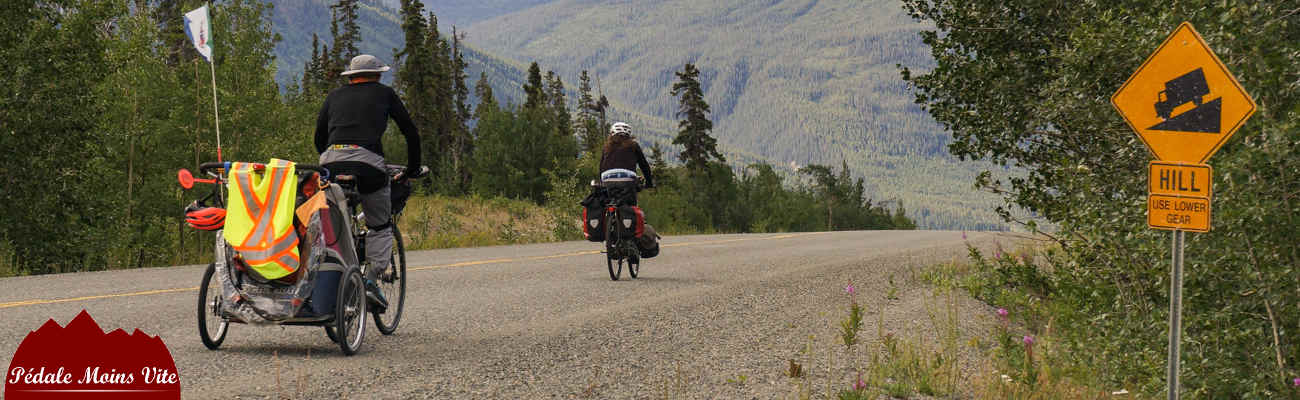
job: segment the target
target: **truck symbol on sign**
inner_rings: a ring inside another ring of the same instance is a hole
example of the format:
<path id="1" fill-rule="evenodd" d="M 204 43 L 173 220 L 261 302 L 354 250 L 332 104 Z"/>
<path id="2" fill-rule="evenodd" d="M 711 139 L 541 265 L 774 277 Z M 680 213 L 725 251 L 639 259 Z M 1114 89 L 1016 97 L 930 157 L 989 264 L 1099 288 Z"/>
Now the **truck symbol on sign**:
<path id="1" fill-rule="evenodd" d="M 1200 106 L 1204 95 L 1209 95 L 1209 88 L 1201 67 L 1165 83 L 1165 90 L 1159 92 L 1158 101 L 1154 106 L 1158 116 L 1163 119 L 1169 119 L 1175 108 L 1190 101 L 1196 106 Z"/>

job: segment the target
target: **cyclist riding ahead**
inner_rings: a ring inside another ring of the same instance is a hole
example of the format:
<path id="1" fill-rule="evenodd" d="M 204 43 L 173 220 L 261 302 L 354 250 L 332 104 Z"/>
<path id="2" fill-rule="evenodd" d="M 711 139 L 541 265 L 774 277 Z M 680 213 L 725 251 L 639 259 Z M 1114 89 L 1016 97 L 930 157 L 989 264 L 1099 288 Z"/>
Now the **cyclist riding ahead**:
<path id="1" fill-rule="evenodd" d="M 654 187 L 651 169 L 639 144 L 632 138 L 630 125 L 623 122 L 615 122 L 611 127 L 607 141 L 603 148 L 601 159 L 599 165 L 602 181 L 617 178 L 636 178 L 635 170 L 639 167 L 645 179 L 645 187 L 650 188 Z M 636 205 L 635 193 L 632 195 L 631 204 Z"/>
<path id="2" fill-rule="evenodd" d="M 343 76 L 348 77 L 349 83 L 330 92 L 324 102 L 318 116 L 314 139 L 315 148 L 320 154 L 319 163 L 330 171 L 331 175 L 351 175 L 355 177 L 366 225 L 369 229 L 365 254 L 369 264 L 365 279 L 367 295 L 376 312 L 381 313 L 389 306 L 376 281 L 379 272 L 388 269 L 393 245 L 390 187 L 381 140 L 390 118 L 395 121 L 407 143 L 407 169 L 393 180 L 418 175 L 420 170 L 420 147 L 418 131 L 402 101 L 393 89 L 379 82 L 380 76 L 391 68 L 373 56 L 364 54 L 353 58 Z"/>

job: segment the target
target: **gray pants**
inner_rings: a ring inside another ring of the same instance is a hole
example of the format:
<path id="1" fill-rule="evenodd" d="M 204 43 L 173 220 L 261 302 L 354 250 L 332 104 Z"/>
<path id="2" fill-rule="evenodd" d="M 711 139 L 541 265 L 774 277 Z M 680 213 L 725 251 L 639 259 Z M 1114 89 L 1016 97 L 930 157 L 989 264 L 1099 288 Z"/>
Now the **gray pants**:
<path id="1" fill-rule="evenodd" d="M 361 206 L 366 225 L 370 230 L 366 239 L 366 258 L 370 266 L 366 271 L 366 278 L 372 280 L 389 267 L 393 251 L 393 226 L 389 224 L 391 217 L 391 188 L 386 179 L 384 186 L 373 192 L 361 195 Z M 385 163 L 382 156 L 364 149 L 330 149 L 320 155 L 320 164 L 324 165 L 337 162 L 361 162 L 374 167 L 380 171 L 385 171 Z M 373 229 L 381 226 L 381 229 Z"/>

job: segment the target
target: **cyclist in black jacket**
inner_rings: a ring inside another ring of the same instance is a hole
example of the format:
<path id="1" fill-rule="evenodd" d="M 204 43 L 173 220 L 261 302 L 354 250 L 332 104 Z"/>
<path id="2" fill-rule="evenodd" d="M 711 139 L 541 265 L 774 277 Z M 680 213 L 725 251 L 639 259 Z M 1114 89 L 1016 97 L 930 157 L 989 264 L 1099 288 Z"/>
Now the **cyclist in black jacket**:
<path id="1" fill-rule="evenodd" d="M 378 273 L 387 269 L 392 251 L 391 193 L 381 140 L 390 118 L 395 121 L 407 143 L 407 168 L 404 176 L 418 176 L 421 155 L 418 131 L 402 101 L 393 89 L 379 82 L 380 76 L 390 68 L 372 55 L 360 55 L 353 58 L 343 75 L 349 79 L 349 83 L 330 92 L 319 112 L 314 140 L 316 150 L 321 153 L 319 163 L 335 175 L 352 175 L 356 177 L 366 224 L 370 231 L 367 237 L 366 258 L 370 264 L 366 278 L 368 296 L 379 312 L 387 308 L 387 302 L 375 281 Z"/>
<path id="2" fill-rule="evenodd" d="M 638 166 L 645 180 L 645 187 L 654 188 L 654 182 L 650 166 L 640 146 L 631 136 L 631 126 L 623 122 L 616 122 L 611 127 L 608 139 L 603 149 L 599 166 L 603 181 L 607 174 L 614 170 L 625 170 L 634 176 Z M 635 204 L 635 198 L 632 198 L 633 204 Z"/>

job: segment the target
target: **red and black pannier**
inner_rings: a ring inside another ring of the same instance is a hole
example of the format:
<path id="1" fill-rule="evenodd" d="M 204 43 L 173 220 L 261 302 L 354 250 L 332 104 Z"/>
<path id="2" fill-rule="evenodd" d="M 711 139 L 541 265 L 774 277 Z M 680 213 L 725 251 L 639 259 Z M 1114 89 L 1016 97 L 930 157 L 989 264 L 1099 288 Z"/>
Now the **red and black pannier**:
<path id="1" fill-rule="evenodd" d="M 644 231 L 644 215 L 641 209 L 636 206 L 620 206 L 618 210 L 619 221 L 624 229 L 620 230 L 624 239 L 641 237 Z"/>
<path id="2" fill-rule="evenodd" d="M 594 242 L 603 242 L 605 238 L 606 227 L 604 221 L 605 217 L 603 207 L 585 207 L 583 210 L 582 220 L 584 237 L 589 241 Z"/>

